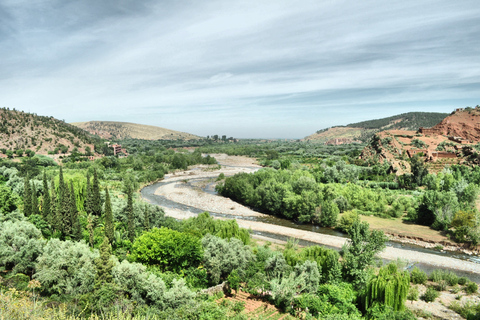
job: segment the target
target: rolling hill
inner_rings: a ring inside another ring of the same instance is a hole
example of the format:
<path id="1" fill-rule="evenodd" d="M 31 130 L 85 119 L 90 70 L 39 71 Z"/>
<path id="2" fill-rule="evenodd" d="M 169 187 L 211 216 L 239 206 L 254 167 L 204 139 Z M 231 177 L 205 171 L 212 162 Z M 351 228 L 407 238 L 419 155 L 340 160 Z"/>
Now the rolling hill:
<path id="1" fill-rule="evenodd" d="M 106 139 L 128 139 L 126 138 L 149 140 L 189 140 L 200 139 L 201 137 L 187 133 L 176 131 L 154 126 L 124 122 L 106 121 L 91 121 L 87 122 L 80 122 L 72 123 L 70 124 Z"/>
<path id="2" fill-rule="evenodd" d="M 305 138 L 305 140 L 313 140 L 319 142 L 323 142 L 327 144 L 340 144 L 356 142 L 367 142 L 377 132 L 385 130 L 416 130 L 420 127 L 431 127 L 442 121 L 448 114 L 444 113 L 410 112 L 385 118 L 372 120 L 349 124 L 345 126 L 336 126 L 321 130 Z"/>
<path id="3" fill-rule="evenodd" d="M 70 152 L 76 148 L 80 153 L 84 153 L 87 147 L 93 152 L 95 143 L 100 140 L 87 132 L 79 128 L 52 117 L 41 116 L 16 110 L 11 110 L 7 108 L 0 108 L 0 151 L 4 154 L 11 151 L 16 152 L 30 150 L 38 154 L 47 154 L 66 153 Z"/>

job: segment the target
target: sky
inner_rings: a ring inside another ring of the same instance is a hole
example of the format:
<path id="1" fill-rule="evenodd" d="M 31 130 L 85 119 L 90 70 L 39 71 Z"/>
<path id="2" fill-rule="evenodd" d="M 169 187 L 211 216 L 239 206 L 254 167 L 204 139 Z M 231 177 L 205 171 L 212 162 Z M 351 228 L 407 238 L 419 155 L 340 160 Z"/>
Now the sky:
<path id="1" fill-rule="evenodd" d="M 97 120 L 121 121 L 152 125 L 204 136 L 217 134 L 243 138 L 302 138 L 324 128 L 390 116 L 411 111 L 450 112 L 457 108 L 480 104 L 480 6 L 478 1 L 424 0 L 385 1 L 381 0 L 346 1 L 326 0 L 254 0 L 163 1 L 119 0 L 0 0 L 0 106 L 58 118 L 70 122 Z"/>

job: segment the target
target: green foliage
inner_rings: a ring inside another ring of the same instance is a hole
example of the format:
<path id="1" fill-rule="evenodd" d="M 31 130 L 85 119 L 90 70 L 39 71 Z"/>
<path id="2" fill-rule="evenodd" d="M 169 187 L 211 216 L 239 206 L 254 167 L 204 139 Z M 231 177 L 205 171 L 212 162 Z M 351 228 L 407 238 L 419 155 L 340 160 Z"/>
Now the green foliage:
<path id="1" fill-rule="evenodd" d="M 11 189 L 7 186 L 2 184 L 0 184 L 0 214 L 4 214 L 9 213 L 17 209 L 18 204 L 20 200 L 20 199 L 17 194 L 13 193 Z"/>
<path id="2" fill-rule="evenodd" d="M 352 210 L 344 213 L 340 218 L 337 225 L 337 229 L 346 232 L 356 223 L 360 222 L 360 218 L 358 213 L 356 210 Z"/>
<path id="3" fill-rule="evenodd" d="M 105 229 L 105 235 L 110 243 L 114 243 L 114 232 L 113 217 L 111 204 L 110 197 L 108 190 L 108 188 L 105 188 L 105 211 L 104 215 Z"/>
<path id="4" fill-rule="evenodd" d="M 426 291 L 422 296 L 421 299 L 427 302 L 431 302 L 436 301 L 434 300 L 440 296 L 439 292 L 437 291 L 432 287 L 428 287 Z"/>
<path id="5" fill-rule="evenodd" d="M 100 255 L 95 261 L 96 270 L 97 272 L 95 278 L 95 287 L 99 288 L 108 283 L 111 283 L 113 278 L 112 275 L 112 270 L 115 264 L 115 263 L 111 258 L 111 246 L 107 237 L 105 236 L 100 249 Z"/>
<path id="6" fill-rule="evenodd" d="M 428 277 L 426 273 L 416 267 L 414 267 L 410 274 L 411 282 L 414 284 L 426 284 Z"/>
<path id="7" fill-rule="evenodd" d="M 416 301 L 419 299 L 419 291 L 417 286 L 411 286 L 408 292 L 407 299 L 407 300 Z"/>
<path id="8" fill-rule="evenodd" d="M 218 237 L 207 234 L 202 240 L 202 244 L 204 251 L 203 257 L 204 265 L 209 273 L 212 284 L 218 284 L 221 279 L 225 279 L 232 271 L 236 269 L 240 276 L 243 277 L 248 264 L 254 257 L 249 247 L 244 245 L 241 241 L 235 238 L 228 240 L 222 239 Z"/>
<path id="9" fill-rule="evenodd" d="M 113 267 L 112 271 L 114 282 L 130 295 L 131 299 L 140 304 L 147 304 L 162 308 L 164 307 L 164 297 L 166 289 L 165 284 L 160 278 L 146 271 L 146 267 L 138 263 L 131 263 L 125 260 Z"/>
<path id="10" fill-rule="evenodd" d="M 200 240 L 195 236 L 162 227 L 160 228 L 154 228 L 147 232 L 145 232 L 139 237 L 134 242 L 131 256 L 133 260 L 139 262 L 150 265 L 156 265 L 163 270 L 170 270 L 175 272 L 179 272 L 190 267 L 196 267 L 201 262 L 202 256 L 202 248 Z"/>
<path id="11" fill-rule="evenodd" d="M 480 318 L 480 304 L 478 303 L 476 304 L 472 302 L 468 301 L 461 303 L 454 301 L 454 302 L 450 304 L 449 308 L 454 311 L 461 315 L 464 318 L 468 320 L 479 320 Z"/>
<path id="12" fill-rule="evenodd" d="M 390 307 L 395 311 L 400 311 L 405 308 L 404 304 L 407 296 L 410 284 L 410 278 L 408 272 L 400 272 L 396 264 L 392 263 L 379 269 L 379 274 L 368 281 L 365 299 L 365 309 L 368 309 L 376 303 Z"/>
<path id="13" fill-rule="evenodd" d="M 235 220 L 221 220 L 212 218 L 207 211 L 188 219 L 183 222 L 181 229 L 185 232 L 191 233 L 200 237 L 209 233 L 215 236 L 217 236 L 223 239 L 227 239 L 236 238 L 242 241 L 246 246 L 250 241 L 250 236 L 247 229 L 240 228 Z"/>
<path id="14" fill-rule="evenodd" d="M 368 223 L 364 222 L 355 222 L 349 230 L 350 241 L 342 247 L 343 265 L 343 271 L 344 279 L 353 283 L 356 288 L 361 288 L 366 284 L 368 275 L 367 268 L 373 264 L 375 255 L 385 248 L 385 244 L 387 239 L 383 232 L 376 230 L 370 231 Z"/>
<path id="15" fill-rule="evenodd" d="M 468 294 L 472 294 L 477 293 L 478 289 L 478 285 L 474 282 L 469 282 L 465 287 L 465 292 Z"/>
<path id="16" fill-rule="evenodd" d="M 23 273 L 31 275 L 35 268 L 35 262 L 38 256 L 42 253 L 45 242 L 42 238 L 41 232 L 32 224 L 26 221 L 5 221 L 0 223 L 0 266 L 4 266 L 6 270 L 10 270 L 14 273 Z"/>
<path id="17" fill-rule="evenodd" d="M 102 215 L 101 214 L 102 206 L 100 194 L 100 187 L 98 178 L 98 174 L 96 169 L 95 167 L 94 171 L 92 187 L 91 192 L 91 199 L 90 206 L 91 204 L 90 211 L 91 209 L 93 215 L 98 216 Z"/>
<path id="18" fill-rule="evenodd" d="M 320 282 L 323 283 L 331 283 L 331 284 L 340 282 L 342 274 L 341 268 L 341 264 L 339 260 L 340 256 L 338 252 L 334 250 L 318 246 L 311 246 L 302 249 L 300 255 L 300 260 L 305 261 L 309 260 L 317 263 L 321 277 Z"/>
<path id="19" fill-rule="evenodd" d="M 58 294 L 77 295 L 84 294 L 93 290 L 96 271 L 94 261 L 98 256 L 98 252 L 92 252 L 84 242 L 80 242 L 62 241 L 58 239 L 51 239 L 45 246 L 42 255 L 38 257 L 34 278 L 38 280 L 42 285 L 44 292 L 51 294 Z"/>
<path id="20" fill-rule="evenodd" d="M 237 292 L 239 288 L 241 279 L 239 275 L 237 270 L 233 270 L 228 276 L 227 279 L 227 283 L 229 287 L 233 289 Z"/>

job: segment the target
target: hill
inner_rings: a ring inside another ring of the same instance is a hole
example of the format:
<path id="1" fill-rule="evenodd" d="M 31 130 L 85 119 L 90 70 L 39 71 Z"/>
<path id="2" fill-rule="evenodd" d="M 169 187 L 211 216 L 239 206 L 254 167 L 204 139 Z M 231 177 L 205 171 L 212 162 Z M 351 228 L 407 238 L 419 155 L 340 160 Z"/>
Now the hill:
<path id="1" fill-rule="evenodd" d="M 149 140 L 189 140 L 200 139 L 201 137 L 187 133 L 176 131 L 154 126 L 124 122 L 104 121 L 91 121 L 87 122 L 81 122 L 71 123 L 75 126 L 106 139 L 128 139 L 126 138 Z"/>
<path id="2" fill-rule="evenodd" d="M 419 153 L 425 160 L 430 170 L 435 172 L 443 169 L 444 165 L 463 163 L 480 163 L 480 159 L 477 151 L 480 141 L 480 106 L 475 108 L 457 109 L 439 123 L 431 128 L 420 127 L 417 131 L 395 130 L 387 130 L 375 133 L 368 145 L 364 149 L 361 156 L 364 159 L 370 159 L 375 158 L 382 162 L 387 161 L 392 164 L 393 169 L 400 174 L 411 171 L 407 159 Z"/>
<path id="3" fill-rule="evenodd" d="M 0 149 L 3 154 L 14 152 L 19 154 L 23 151 L 30 150 L 38 154 L 45 154 L 66 153 L 76 149 L 81 153 L 85 153 L 86 148 L 93 152 L 95 143 L 99 140 L 87 132 L 79 128 L 52 117 L 43 116 L 5 108 L 0 108 Z"/>
<path id="4" fill-rule="evenodd" d="M 305 140 L 314 140 L 328 144 L 340 144 L 356 142 L 367 142 L 377 132 L 384 130 L 416 130 L 420 127 L 430 127 L 435 125 L 444 119 L 448 114 L 444 113 L 410 112 L 397 115 L 385 118 L 377 119 L 349 124 L 345 126 L 336 126 L 321 130 L 305 138 Z"/>

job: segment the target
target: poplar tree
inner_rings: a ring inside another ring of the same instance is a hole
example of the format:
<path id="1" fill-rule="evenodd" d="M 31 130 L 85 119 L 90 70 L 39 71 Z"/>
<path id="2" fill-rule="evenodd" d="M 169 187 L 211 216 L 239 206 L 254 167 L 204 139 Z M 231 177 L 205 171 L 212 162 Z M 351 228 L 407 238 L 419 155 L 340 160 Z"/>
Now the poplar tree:
<path id="1" fill-rule="evenodd" d="M 104 219 L 105 227 L 105 235 L 108 239 L 110 243 L 113 243 L 114 239 L 114 232 L 113 217 L 110 198 L 108 188 L 105 188 L 106 199 L 105 200 L 105 221 Z"/>
<path id="2" fill-rule="evenodd" d="M 24 179 L 24 214 L 26 218 L 32 214 L 32 200 L 30 184 L 29 178 L 27 175 Z"/>
<path id="3" fill-rule="evenodd" d="M 95 247 L 94 246 L 94 234 L 93 229 L 94 219 L 92 215 L 88 215 L 87 219 L 88 225 L 87 223 L 87 227 L 89 234 L 89 243 L 91 248 Z"/>
<path id="4" fill-rule="evenodd" d="M 31 198 L 32 214 L 35 215 L 39 215 L 39 208 L 38 204 L 37 191 L 35 185 L 32 180 L 31 193 Z"/>
<path id="5" fill-rule="evenodd" d="M 82 231 L 78 215 L 78 210 L 76 204 L 75 194 L 74 190 L 73 183 L 74 182 L 70 181 L 70 217 L 71 225 L 72 231 L 71 229 L 72 238 L 78 241 L 82 239 Z"/>
<path id="6" fill-rule="evenodd" d="M 42 215 L 44 220 L 50 223 L 51 217 L 50 218 L 51 212 L 51 201 L 48 184 L 46 176 L 46 172 L 44 170 L 43 175 L 43 190 L 44 188 L 43 196 L 42 211 Z"/>
<path id="7" fill-rule="evenodd" d="M 92 194 L 91 198 L 92 198 L 91 208 L 92 214 L 96 216 L 100 216 L 102 210 L 101 205 L 100 190 L 97 171 L 98 170 L 94 169 L 94 173 L 92 189 Z"/>
<path id="8" fill-rule="evenodd" d="M 133 191 L 131 185 L 128 185 L 127 190 L 127 220 L 128 218 L 127 225 L 128 237 L 131 242 L 133 242 L 135 238 L 135 229 L 133 211 Z"/>

